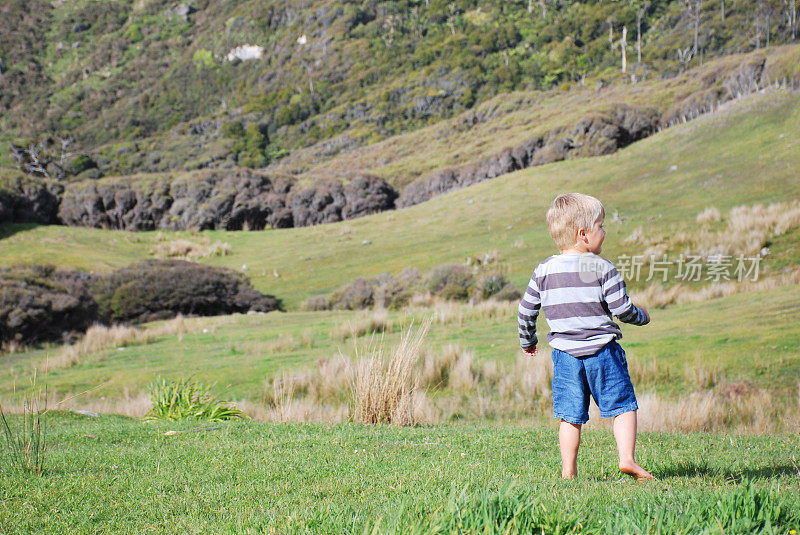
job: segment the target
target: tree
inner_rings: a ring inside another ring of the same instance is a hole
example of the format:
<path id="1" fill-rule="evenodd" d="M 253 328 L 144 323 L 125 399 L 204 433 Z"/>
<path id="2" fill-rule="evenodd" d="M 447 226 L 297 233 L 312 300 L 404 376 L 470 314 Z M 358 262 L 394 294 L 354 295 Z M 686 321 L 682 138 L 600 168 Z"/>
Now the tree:
<path id="1" fill-rule="evenodd" d="M 10 154 L 18 169 L 30 175 L 62 180 L 67 174 L 67 161 L 74 153 L 68 152 L 68 148 L 74 141 L 74 137 L 68 135 L 47 136 L 42 139 L 23 145 L 19 145 L 9 142 Z"/>
<path id="2" fill-rule="evenodd" d="M 681 4 L 684 10 L 684 12 L 689 18 L 693 26 L 694 39 L 693 40 L 692 57 L 697 57 L 699 49 L 699 28 L 701 20 L 701 16 L 702 0 L 681 0 Z"/>
<path id="3" fill-rule="evenodd" d="M 448 4 L 449 15 L 447 19 L 447 23 L 451 30 L 451 34 L 455 37 L 455 18 L 459 13 L 459 9 L 458 5 L 454 3 Z"/>
<path id="4" fill-rule="evenodd" d="M 642 22 L 647 13 L 650 6 L 650 2 L 648 1 L 640 2 L 642 1 L 635 1 L 634 4 L 638 8 L 637 13 L 637 64 L 641 65 L 641 28 Z"/>
<path id="5" fill-rule="evenodd" d="M 690 47 L 686 47 L 685 49 L 677 49 L 677 53 L 678 59 L 682 66 L 683 67 L 682 72 L 685 72 L 693 56 L 693 53 Z"/>

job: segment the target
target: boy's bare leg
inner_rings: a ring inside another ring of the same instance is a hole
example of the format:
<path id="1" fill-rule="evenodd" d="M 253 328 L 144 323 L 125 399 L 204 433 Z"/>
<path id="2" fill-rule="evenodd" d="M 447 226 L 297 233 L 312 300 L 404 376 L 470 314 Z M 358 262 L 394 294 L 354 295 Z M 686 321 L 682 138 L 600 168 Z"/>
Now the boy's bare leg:
<path id="1" fill-rule="evenodd" d="M 577 474 L 577 455 L 580 443 L 581 433 L 581 425 L 569 423 L 562 419 L 559 426 L 559 442 L 562 461 L 562 478 L 567 479 L 574 479 Z"/>
<path id="2" fill-rule="evenodd" d="M 622 472 L 635 477 L 637 481 L 656 479 L 635 461 L 634 453 L 637 430 L 637 412 L 634 410 L 619 415 L 614 418 L 613 425 L 613 430 L 619 453 L 619 467 Z"/>

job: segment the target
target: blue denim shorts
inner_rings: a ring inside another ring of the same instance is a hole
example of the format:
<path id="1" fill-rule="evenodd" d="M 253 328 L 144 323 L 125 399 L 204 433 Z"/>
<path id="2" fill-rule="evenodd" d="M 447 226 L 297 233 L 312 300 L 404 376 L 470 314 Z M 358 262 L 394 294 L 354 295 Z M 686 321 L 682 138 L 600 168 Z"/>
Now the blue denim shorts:
<path id="1" fill-rule="evenodd" d="M 588 412 L 590 394 L 598 406 L 602 417 L 613 417 L 639 408 L 629 374 L 624 349 L 614 340 L 605 346 L 595 355 L 578 358 L 558 349 L 553 349 L 552 356 L 554 367 L 554 377 L 552 382 L 554 417 L 575 424 L 585 424 L 589 418 Z"/>

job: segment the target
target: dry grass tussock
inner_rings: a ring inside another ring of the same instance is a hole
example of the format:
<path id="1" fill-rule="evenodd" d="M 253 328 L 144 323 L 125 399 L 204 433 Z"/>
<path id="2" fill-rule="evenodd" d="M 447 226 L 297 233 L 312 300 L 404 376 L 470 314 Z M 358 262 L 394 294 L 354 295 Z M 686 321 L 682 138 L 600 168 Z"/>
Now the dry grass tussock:
<path id="1" fill-rule="evenodd" d="M 220 325 L 230 321 L 229 319 L 215 318 L 185 318 L 180 314 L 174 318 L 159 324 L 144 328 L 120 325 L 106 326 L 97 324 L 90 327 L 80 340 L 73 344 L 63 347 L 56 356 L 47 358 L 40 367 L 45 372 L 54 369 L 70 367 L 100 352 L 121 347 L 144 344 L 169 336 L 177 336 L 180 342 L 184 334 L 191 332 L 208 331 L 213 331 Z"/>
<path id="2" fill-rule="evenodd" d="M 640 292 L 636 293 L 633 297 L 636 304 L 647 307 L 661 308 L 671 304 L 696 303 L 736 294 L 800 284 L 800 269 L 754 281 L 724 281 L 714 282 L 700 289 L 694 289 L 686 285 L 680 284 L 665 287 L 657 283 L 653 283 Z"/>
<path id="3" fill-rule="evenodd" d="M 380 348 L 367 357 L 360 357 L 356 367 L 354 421 L 358 423 L 389 423 L 399 425 L 411 425 L 417 423 L 427 423 L 422 421 L 428 411 L 425 397 L 415 390 L 413 380 L 414 372 L 426 336 L 430 326 L 429 320 L 415 332 L 411 328 L 405 331 L 399 343 L 388 359 L 384 359 Z"/>
<path id="4" fill-rule="evenodd" d="M 386 423 L 398 425 L 409 425 L 434 422 L 434 415 L 426 395 L 419 387 L 416 372 L 423 343 L 429 327 L 430 321 L 415 331 L 411 328 L 405 330 L 398 345 L 392 349 L 388 358 L 384 356 L 383 344 L 368 347 L 362 355 L 356 346 L 356 355 L 353 359 L 342 356 L 318 361 L 315 368 L 292 375 L 283 374 L 265 382 L 263 407 L 251 404 L 244 404 L 246 412 L 255 418 L 278 422 L 295 421 L 319 421 L 326 422 L 350 420 L 360 423 Z"/>
<path id="5" fill-rule="evenodd" d="M 477 361 L 473 351 L 454 344 L 448 345 L 439 351 L 422 350 L 423 326 L 415 335 L 411 329 L 405 331 L 400 343 L 386 357 L 381 347 L 365 349 L 365 358 L 356 350 L 356 358 L 339 357 L 317 361 L 316 367 L 291 375 L 283 374 L 265 382 L 263 409 L 247 405 L 249 414 L 255 418 L 271 421 L 342 421 L 346 419 L 362 423 L 391 423 L 403 425 L 421 423 L 433 424 L 443 420 L 468 417 L 507 417 L 511 415 L 536 414 L 541 412 L 549 400 L 553 366 L 548 358 L 530 358 L 521 356 L 510 366 L 491 361 Z M 437 391 L 435 401 L 428 396 Z"/>
<path id="6" fill-rule="evenodd" d="M 622 242 L 626 245 L 638 244 L 644 246 L 643 256 L 648 260 L 660 258 L 669 250 L 681 252 L 686 255 L 695 255 L 707 259 L 743 255 L 750 257 L 765 254 L 764 248 L 771 238 L 781 235 L 800 227 L 800 201 L 794 200 L 768 204 L 742 205 L 731 208 L 725 216 L 714 206 L 708 207 L 696 216 L 697 227 L 691 230 L 676 232 L 668 236 L 649 234 L 640 227 L 633 230 Z"/>
<path id="7" fill-rule="evenodd" d="M 409 330 L 387 358 L 381 348 L 368 349 L 366 357 L 349 358 L 343 356 L 319 361 L 315 368 L 291 376 L 282 375 L 265 383 L 265 406 L 247 405 L 250 416 L 268 421 L 389 423 L 407 425 L 455 420 L 516 420 L 534 417 L 549 419 L 552 414 L 552 362 L 545 354 L 532 358 L 520 355 L 512 364 L 476 359 L 474 351 L 451 343 L 438 351 L 423 350 L 420 334 Z M 745 433 L 770 433 L 800 430 L 800 422 L 789 416 L 800 410 L 800 396 L 790 400 L 742 381 L 728 381 L 719 366 L 700 363 L 677 372 L 689 391 L 686 395 L 667 397 L 646 390 L 666 380 L 675 380 L 674 370 L 663 368 L 654 360 L 630 359 L 629 368 L 634 383 L 639 389 L 640 425 L 643 430 L 687 432 L 724 430 Z M 608 427 L 611 420 L 601 420 L 593 403 L 591 423 Z"/>
<path id="8" fill-rule="evenodd" d="M 743 205 L 733 207 L 723 218 L 716 207 L 710 207 L 697 215 L 697 221 L 701 228 L 694 231 L 677 233 L 670 241 L 670 246 L 677 248 L 685 247 L 693 253 L 702 255 L 707 258 L 718 255 L 758 255 L 770 238 L 781 235 L 794 229 L 800 227 L 800 200 L 767 204 Z M 725 228 L 714 231 L 709 228 L 710 224 L 720 221 L 725 221 Z"/>
<path id="9" fill-rule="evenodd" d="M 432 299 L 427 308 L 432 309 L 435 323 L 443 325 L 455 324 L 461 326 L 465 321 L 487 319 L 509 319 L 514 318 L 518 302 L 488 300 L 476 303 L 463 303 L 438 299 Z"/>
<path id="10" fill-rule="evenodd" d="M 696 218 L 696 222 L 699 224 L 703 224 L 717 222 L 721 220 L 721 213 L 716 207 L 712 206 L 706 208 L 703 212 L 699 213 Z"/>
<path id="11" fill-rule="evenodd" d="M 788 407 L 781 403 L 777 403 L 773 395 L 769 392 L 742 381 L 723 382 L 712 389 L 699 390 L 677 398 L 667 399 L 652 393 L 639 394 L 639 427 L 644 431 L 697 432 L 701 431 L 708 432 L 725 431 L 738 433 L 757 434 L 800 431 L 800 423 L 797 418 L 788 415 L 796 414 L 800 407 L 800 398 L 795 407 Z"/>
<path id="12" fill-rule="evenodd" d="M 156 243 L 151 250 L 150 254 L 158 258 L 177 258 L 189 260 L 220 256 L 225 256 L 231 253 L 231 247 L 229 243 L 218 240 L 213 243 L 206 237 L 202 237 L 199 243 L 184 239 L 172 240 L 167 240 L 165 235 L 158 233 L 156 236 Z"/>
<path id="13" fill-rule="evenodd" d="M 392 331 L 393 325 L 389 318 L 388 312 L 384 309 L 378 308 L 377 309 L 364 311 L 332 329 L 330 335 L 333 339 L 342 340 L 349 338 L 357 338 L 366 334 L 372 334 Z"/>

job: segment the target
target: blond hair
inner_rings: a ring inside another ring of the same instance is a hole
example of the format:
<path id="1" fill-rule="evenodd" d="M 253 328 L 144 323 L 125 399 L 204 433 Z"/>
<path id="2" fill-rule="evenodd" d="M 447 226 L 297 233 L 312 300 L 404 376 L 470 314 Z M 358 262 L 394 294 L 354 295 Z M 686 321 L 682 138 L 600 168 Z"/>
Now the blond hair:
<path id="1" fill-rule="evenodd" d="M 602 203 L 594 197 L 579 193 L 567 193 L 558 195 L 552 203 L 546 214 L 546 220 L 549 231 L 559 250 L 568 249 L 576 243 L 576 234 L 579 228 L 583 228 L 588 231 L 592 230 L 595 222 L 604 218 L 605 214 Z"/>

